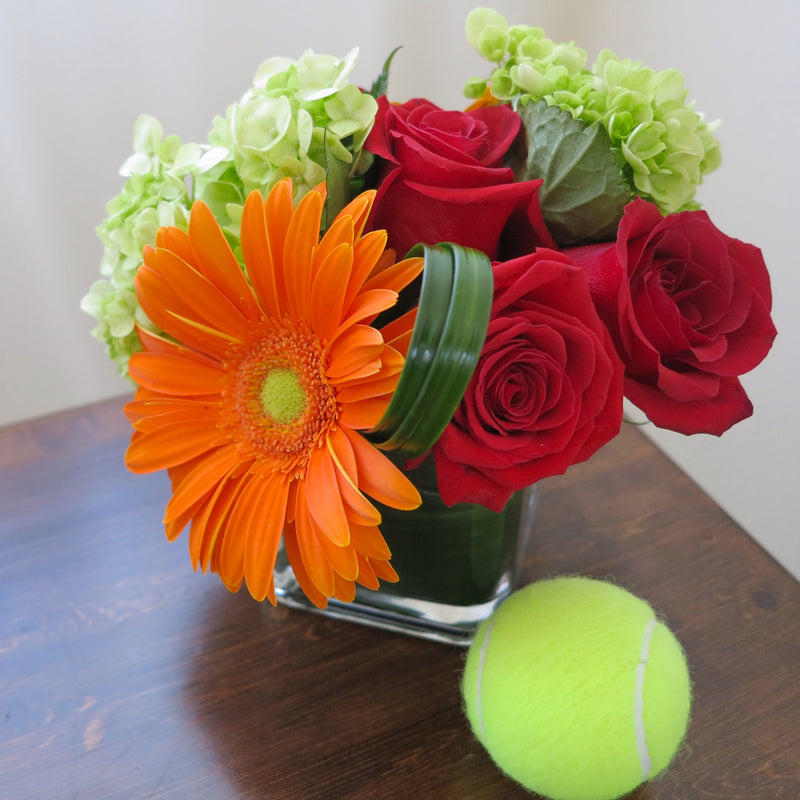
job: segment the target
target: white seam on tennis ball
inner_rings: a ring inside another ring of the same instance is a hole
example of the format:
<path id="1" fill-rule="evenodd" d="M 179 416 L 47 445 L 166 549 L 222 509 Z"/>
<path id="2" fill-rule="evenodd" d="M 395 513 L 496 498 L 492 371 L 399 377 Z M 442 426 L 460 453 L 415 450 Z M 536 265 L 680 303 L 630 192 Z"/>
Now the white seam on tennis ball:
<path id="1" fill-rule="evenodd" d="M 647 745 L 643 714 L 643 692 L 645 672 L 647 666 L 652 635 L 657 621 L 653 616 L 645 626 L 642 642 L 640 658 L 636 671 L 636 678 L 634 702 L 634 720 L 636 743 L 643 779 L 648 779 L 652 766 L 652 760 Z"/>
<path id="2" fill-rule="evenodd" d="M 482 701 L 481 697 L 482 687 L 482 679 L 486 653 L 492 628 L 495 620 L 491 619 L 488 624 L 485 636 L 479 652 L 479 659 L 476 682 L 476 709 L 481 736 L 485 736 L 485 732 L 482 711 Z"/>

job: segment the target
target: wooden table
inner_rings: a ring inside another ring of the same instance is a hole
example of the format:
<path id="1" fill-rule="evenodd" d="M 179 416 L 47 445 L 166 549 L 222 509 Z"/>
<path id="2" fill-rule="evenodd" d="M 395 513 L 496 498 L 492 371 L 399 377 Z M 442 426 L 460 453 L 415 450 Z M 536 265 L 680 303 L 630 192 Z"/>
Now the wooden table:
<path id="1" fill-rule="evenodd" d="M 121 413 L 122 400 L 114 400 L 0 430 L 0 796 L 6 800 L 254 799 L 488 800 L 531 797 L 497 770 L 469 731 L 461 712 L 458 682 L 464 650 L 257 603 L 244 594 L 230 595 L 216 577 L 192 574 L 185 536 L 171 546 L 165 541 L 160 521 L 168 494 L 166 477 L 128 475 L 122 461 L 130 430 Z M 561 573 L 611 576 L 648 600 L 665 615 L 689 654 L 696 695 L 687 745 L 666 777 L 630 795 L 637 800 L 798 800 L 800 790 L 800 586 L 636 429 L 630 426 L 588 463 L 543 484 L 537 528 L 525 568 L 528 579 Z"/>

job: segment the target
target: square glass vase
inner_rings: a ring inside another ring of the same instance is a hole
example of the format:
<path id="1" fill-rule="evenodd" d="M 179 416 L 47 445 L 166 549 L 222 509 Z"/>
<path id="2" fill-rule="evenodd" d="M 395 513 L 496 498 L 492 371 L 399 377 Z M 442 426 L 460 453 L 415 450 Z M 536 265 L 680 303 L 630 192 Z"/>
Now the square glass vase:
<path id="1" fill-rule="evenodd" d="M 392 553 L 391 563 L 401 579 L 396 583 L 383 582 L 377 591 L 358 586 L 354 602 L 346 603 L 331 599 L 326 609 L 319 609 L 307 599 L 298 584 L 283 550 L 279 552 L 275 573 L 275 585 L 278 602 L 290 607 L 319 613 L 329 617 L 450 644 L 465 646 L 470 644 L 480 623 L 518 586 L 520 566 L 533 526 L 537 502 L 536 486 L 517 491 L 498 514 L 480 505 L 467 503 L 446 506 L 439 495 L 431 457 L 410 475 L 424 501 L 415 511 L 401 511 L 379 506 L 382 516 L 381 531 Z"/>

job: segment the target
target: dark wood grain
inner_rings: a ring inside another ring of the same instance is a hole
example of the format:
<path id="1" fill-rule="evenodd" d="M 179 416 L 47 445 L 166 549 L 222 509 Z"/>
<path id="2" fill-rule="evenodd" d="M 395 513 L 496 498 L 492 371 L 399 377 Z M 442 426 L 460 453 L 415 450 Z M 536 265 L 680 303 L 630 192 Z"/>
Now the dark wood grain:
<path id="1" fill-rule="evenodd" d="M 246 594 L 230 595 L 215 577 L 192 574 L 184 538 L 171 545 L 165 542 L 160 521 L 168 494 L 166 477 L 128 475 L 122 461 L 129 433 L 119 399 L 0 430 L 0 797 L 9 800 L 129 800 L 133 798 L 216 800 L 462 799 L 491 800 L 531 797 L 497 770 L 468 730 L 460 708 L 458 682 L 464 651 L 253 602 Z M 663 612 L 688 651 L 696 700 L 687 744 L 666 777 L 635 792 L 631 800 L 797 800 L 800 796 L 800 586 L 634 428 L 630 428 L 587 463 L 543 484 L 537 526 L 525 567 L 528 579 L 562 573 L 611 576 Z"/>

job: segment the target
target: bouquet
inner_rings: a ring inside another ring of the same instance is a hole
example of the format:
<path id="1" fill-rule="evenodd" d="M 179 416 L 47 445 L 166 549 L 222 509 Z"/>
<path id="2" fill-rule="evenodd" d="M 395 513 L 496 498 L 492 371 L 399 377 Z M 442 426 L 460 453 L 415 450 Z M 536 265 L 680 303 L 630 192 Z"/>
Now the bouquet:
<path id="1" fill-rule="evenodd" d="M 97 231 L 105 246 L 101 274 L 81 305 L 100 322 L 94 333 L 138 389 L 124 409 L 134 429 L 126 463 L 133 472 L 168 471 L 173 488 L 164 519 L 169 540 L 187 528 L 193 568 L 215 571 L 233 592 L 244 583 L 255 598 L 276 601 L 273 568 L 281 545 L 307 597 L 322 608 L 331 597 L 351 601 L 357 584 L 374 589 L 397 578 L 381 528 L 380 506 L 408 511 L 421 503 L 413 475 L 422 460 L 433 466 L 444 503 L 478 503 L 499 512 L 514 492 L 587 459 L 620 431 L 624 396 L 657 425 L 687 434 L 720 434 L 753 412 L 739 378 L 766 357 L 774 337 L 769 275 L 759 249 L 721 233 L 694 199 L 697 187 L 721 162 L 715 130 L 688 102 L 682 74 L 676 70 L 657 72 L 603 50 L 592 67 L 577 45 L 553 43 L 539 27 L 513 26 L 491 9 L 475 9 L 466 20 L 466 39 L 488 62 L 485 76 L 466 83 L 467 110 L 446 110 L 421 97 L 398 103 L 387 87 L 391 56 L 369 91 L 348 81 L 357 53 L 340 58 L 306 52 L 297 61 L 274 57 L 260 66 L 250 89 L 214 121 L 206 144 L 183 143 L 147 115 L 136 122 L 133 154 L 121 168 L 126 181 Z"/>

